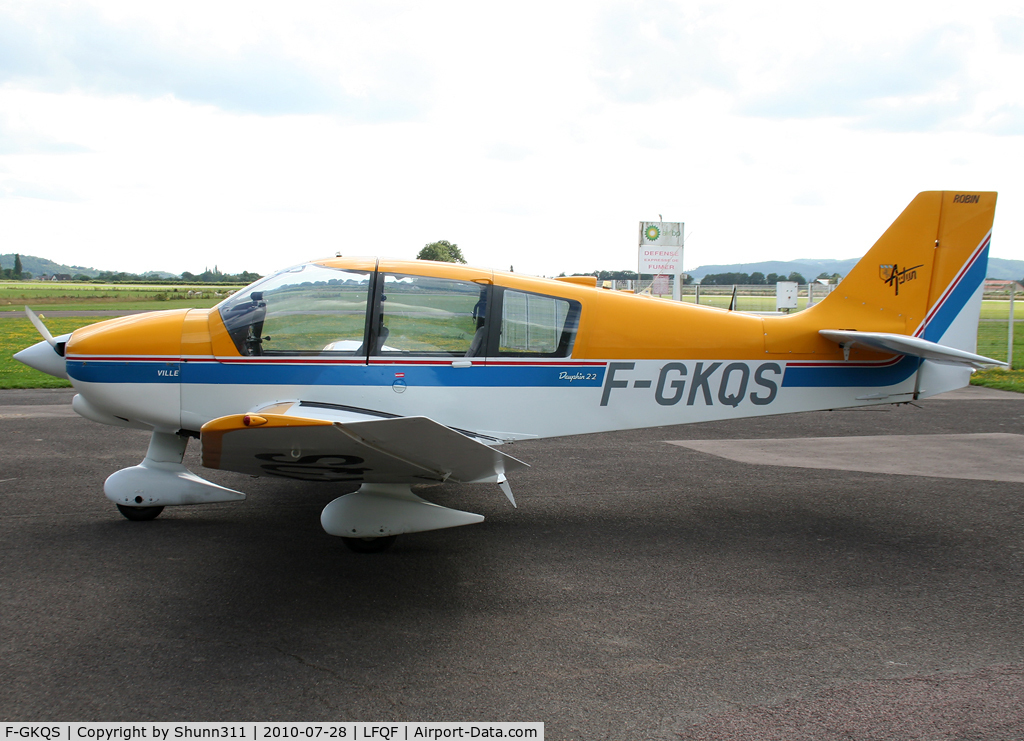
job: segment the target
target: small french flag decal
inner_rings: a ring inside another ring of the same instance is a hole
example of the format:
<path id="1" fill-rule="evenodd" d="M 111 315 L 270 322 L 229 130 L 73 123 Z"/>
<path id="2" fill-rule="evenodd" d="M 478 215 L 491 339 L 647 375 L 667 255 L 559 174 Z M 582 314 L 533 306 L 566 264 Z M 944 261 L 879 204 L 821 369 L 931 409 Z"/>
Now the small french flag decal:
<path id="1" fill-rule="evenodd" d="M 405 373 L 403 372 L 397 372 L 394 374 L 395 378 L 403 378 L 405 377 Z"/>

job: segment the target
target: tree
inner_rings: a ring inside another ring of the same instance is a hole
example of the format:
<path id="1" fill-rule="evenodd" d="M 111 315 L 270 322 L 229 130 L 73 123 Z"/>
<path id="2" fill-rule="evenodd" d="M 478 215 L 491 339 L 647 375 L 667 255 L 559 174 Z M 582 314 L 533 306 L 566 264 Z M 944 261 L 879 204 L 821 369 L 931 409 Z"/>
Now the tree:
<path id="1" fill-rule="evenodd" d="M 466 264 L 466 262 L 458 246 L 445 240 L 442 240 L 425 245 L 418 254 L 416 259 L 423 260 L 430 260 Z"/>
<path id="2" fill-rule="evenodd" d="M 784 278 L 773 272 L 767 275 L 765 281 L 768 285 L 775 284 Z"/>
<path id="3" fill-rule="evenodd" d="M 787 281 L 796 282 L 800 284 L 804 284 L 807 282 L 803 275 L 795 271 L 794 271 L 789 274 Z"/>
<path id="4" fill-rule="evenodd" d="M 728 272 L 730 273 L 712 274 L 705 275 L 701 281 L 701 285 L 733 285 L 735 284 L 746 285 L 750 284 L 750 275 L 738 272 Z"/>
<path id="5" fill-rule="evenodd" d="M 751 285 L 765 285 L 765 277 L 763 273 L 755 271 L 755 272 L 751 274 L 749 279 Z"/>
<path id="6" fill-rule="evenodd" d="M 16 254 L 14 264 L 13 277 L 17 278 L 21 278 L 23 270 L 21 261 L 20 254 Z"/>

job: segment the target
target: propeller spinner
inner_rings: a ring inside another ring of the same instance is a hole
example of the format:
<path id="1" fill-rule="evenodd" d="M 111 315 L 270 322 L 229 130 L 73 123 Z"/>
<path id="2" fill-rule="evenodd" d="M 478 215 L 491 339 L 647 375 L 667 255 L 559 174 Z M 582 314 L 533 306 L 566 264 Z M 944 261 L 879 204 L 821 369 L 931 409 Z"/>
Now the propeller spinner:
<path id="1" fill-rule="evenodd" d="M 47 329 L 40 318 L 26 305 L 25 310 L 29 319 L 42 336 L 43 340 L 13 355 L 14 359 L 32 368 L 56 377 L 68 379 L 64 354 L 65 343 L 72 337 L 70 333 L 55 338 Z"/>

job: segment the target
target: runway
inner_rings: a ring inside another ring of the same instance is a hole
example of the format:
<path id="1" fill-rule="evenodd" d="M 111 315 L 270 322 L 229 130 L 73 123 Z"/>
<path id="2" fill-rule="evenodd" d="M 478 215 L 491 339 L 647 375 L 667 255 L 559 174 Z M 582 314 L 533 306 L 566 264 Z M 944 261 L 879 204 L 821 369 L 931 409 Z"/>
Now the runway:
<path id="1" fill-rule="evenodd" d="M 509 452 L 533 466 L 510 481 L 520 509 L 514 511 L 495 485 L 423 487 L 421 497 L 487 516 L 481 525 L 403 536 L 387 554 L 354 555 L 319 527 L 320 509 L 344 489 L 200 469 L 194 443 L 185 462 L 212 481 L 249 493 L 247 502 L 170 509 L 152 523 L 126 522 L 101 493 L 106 475 L 143 459 L 146 433 L 98 426 L 70 412 L 71 391 L 0 391 L 0 712 L 3 721 L 231 720 L 544 721 L 548 739 L 1020 738 L 1024 733 L 1024 494 L 1018 446 L 1024 438 L 1024 395 L 969 389 L 912 406 L 876 407 L 515 443 Z"/>

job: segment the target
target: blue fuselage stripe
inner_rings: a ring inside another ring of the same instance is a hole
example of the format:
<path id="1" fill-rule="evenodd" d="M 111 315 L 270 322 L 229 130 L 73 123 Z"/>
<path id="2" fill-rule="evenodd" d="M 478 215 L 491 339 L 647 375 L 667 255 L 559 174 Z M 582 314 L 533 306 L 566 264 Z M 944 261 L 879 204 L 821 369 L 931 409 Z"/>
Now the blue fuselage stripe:
<path id="1" fill-rule="evenodd" d="M 601 387 L 605 382 L 606 367 L 602 365 L 529 365 L 495 366 L 477 365 L 467 368 L 456 368 L 449 365 L 397 365 L 244 363 L 208 361 L 94 360 L 85 361 L 68 359 L 67 370 L 72 379 L 92 383 L 177 383 L 201 385 L 379 386 L 454 387 L 507 388 L 511 387 L 554 388 Z M 790 388 L 811 387 L 875 387 L 892 386 L 903 382 L 917 370 L 918 359 L 905 356 L 898 361 L 880 367 L 851 364 L 819 365 L 787 365 L 781 386 Z"/>
<path id="2" fill-rule="evenodd" d="M 904 381 L 916 372 L 920 361 L 916 357 L 903 356 L 899 361 L 885 366 L 808 366 L 788 365 L 781 385 L 785 387 L 875 387 L 894 386 Z"/>
<path id="3" fill-rule="evenodd" d="M 159 383 L 264 385 L 337 386 L 391 386 L 397 383 L 413 386 L 478 387 L 601 387 L 605 373 L 605 366 L 548 365 L 538 366 L 492 366 L 478 365 L 467 368 L 456 368 L 449 365 L 417 365 L 299 364 L 223 363 L 212 361 L 165 362 L 143 361 L 82 361 L 68 360 L 67 365 L 68 374 L 77 381 L 105 383 Z"/>

